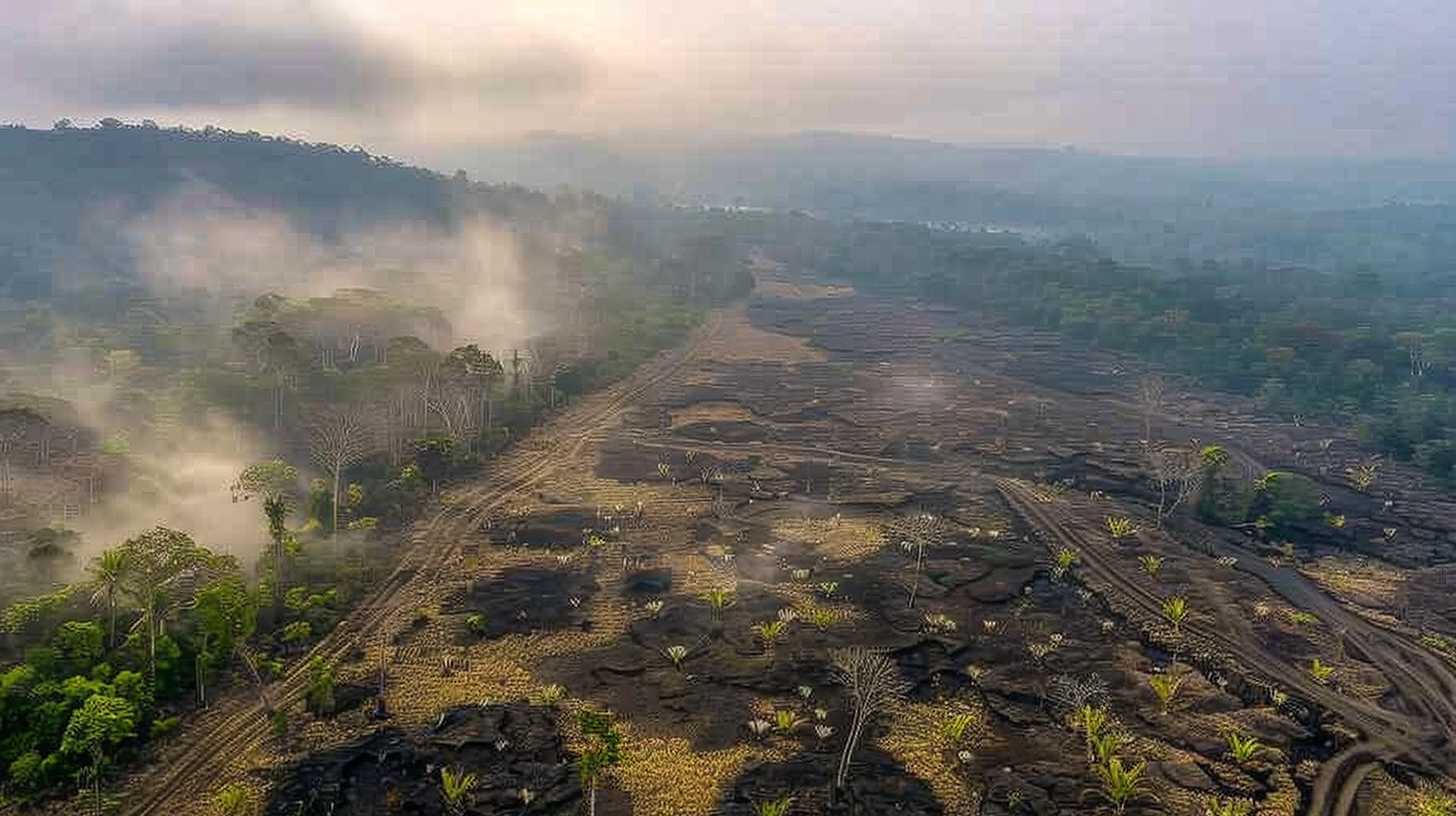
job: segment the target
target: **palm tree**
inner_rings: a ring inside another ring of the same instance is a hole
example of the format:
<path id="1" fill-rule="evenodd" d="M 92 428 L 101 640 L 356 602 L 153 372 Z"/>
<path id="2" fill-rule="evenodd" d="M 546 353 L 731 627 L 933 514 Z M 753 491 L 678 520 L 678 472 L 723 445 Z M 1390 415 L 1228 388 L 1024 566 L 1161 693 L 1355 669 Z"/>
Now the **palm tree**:
<path id="1" fill-rule="evenodd" d="M 109 621 L 109 648 L 114 649 L 116 645 L 117 615 L 117 595 L 119 587 L 125 578 L 128 565 L 123 550 L 112 548 L 103 551 L 92 563 L 89 569 L 94 587 L 91 603 L 98 606 L 104 601 L 107 609 Z"/>
<path id="2" fill-rule="evenodd" d="M 444 800 L 446 811 L 451 816 L 462 816 L 465 812 L 467 801 L 478 786 L 479 780 L 476 774 L 466 772 L 461 769 L 453 771 L 449 768 L 442 768 L 440 784 L 441 793 Z"/>

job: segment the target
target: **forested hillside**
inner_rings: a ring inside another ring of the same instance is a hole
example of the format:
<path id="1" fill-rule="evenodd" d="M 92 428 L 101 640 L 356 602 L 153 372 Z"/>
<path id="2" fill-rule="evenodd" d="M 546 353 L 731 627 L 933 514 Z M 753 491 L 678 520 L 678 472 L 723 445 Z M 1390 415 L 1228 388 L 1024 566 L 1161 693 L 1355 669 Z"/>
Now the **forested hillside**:
<path id="1" fill-rule="evenodd" d="M 230 684 L 260 686 L 308 651 L 391 569 L 404 529 L 452 479 L 472 477 L 535 423 L 683 339 L 708 309 L 742 294 L 752 283 L 740 253 L 714 224 L 662 212 L 651 219 L 589 194 L 555 196 L 416 169 L 357 150 L 213 130 L 163 129 L 108 121 L 89 129 L 0 129 L 0 592 L 3 672 L 0 676 L 0 777 L 10 799 L 43 798 L 125 763 Z M 310 691 L 311 709 L 328 713 L 335 705 L 331 669 L 320 664 Z"/>
<path id="2" fill-rule="evenodd" d="M 1456 253 L 1456 163 L 1441 159 L 1411 160 L 1297 158 L 1225 160 L 1100 154 L 1072 149 L 996 148 L 847 133 L 812 132 L 777 136 L 706 139 L 667 144 L 547 134 L 491 149 L 451 157 L 464 166 L 533 185 L 575 184 L 599 191 L 672 202 L 804 210 L 829 220 L 905 221 L 971 229 L 987 226 L 1060 239 L 1086 235 L 1118 260 L 1160 264 L 1185 259 L 1302 265 L 1332 271 L 1367 265 L 1384 272 L 1430 272 Z"/>

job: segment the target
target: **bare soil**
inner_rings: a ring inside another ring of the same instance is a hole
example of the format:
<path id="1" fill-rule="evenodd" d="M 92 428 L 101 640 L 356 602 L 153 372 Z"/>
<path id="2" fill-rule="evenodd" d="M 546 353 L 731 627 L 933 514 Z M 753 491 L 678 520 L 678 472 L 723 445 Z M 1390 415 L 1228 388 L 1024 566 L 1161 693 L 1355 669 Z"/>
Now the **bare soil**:
<path id="1" fill-rule="evenodd" d="M 370 613 L 338 635 L 341 675 L 364 684 L 378 672 L 378 638 L 410 629 L 414 653 L 459 659 L 388 660 L 385 698 L 394 717 L 385 727 L 355 710 L 273 742 L 260 736 L 213 777 L 267 780 L 274 803 L 317 789 L 340 801 L 377 801 L 391 783 L 430 803 L 431 768 L 454 763 L 482 774 L 477 812 L 500 813 L 530 768 L 559 775 L 537 783 L 555 804 L 522 812 L 566 813 L 580 801 L 568 764 L 575 744 L 571 712 L 583 706 L 612 710 L 624 728 L 625 754 L 597 808 L 603 816 L 745 814 L 774 797 L 793 796 L 792 813 L 1054 814 L 1106 811 L 1083 739 L 1068 723 L 1076 702 L 1101 704 L 1130 739 L 1123 755 L 1147 766 L 1147 783 L 1126 813 L 1201 814 L 1206 797 L 1246 798 L 1263 814 L 1393 813 L 1418 776 L 1455 772 L 1456 673 L 1440 638 L 1456 636 L 1450 563 L 1456 560 L 1456 503 L 1408 468 L 1387 461 L 1364 492 L 1350 484 L 1345 469 L 1370 457 L 1347 431 L 1262 417 L 1251 403 L 1174 380 L 1166 406 L 1149 414 L 1133 400 L 1138 365 L 983 317 L 862 294 L 768 271 L 747 308 L 720 316 L 677 356 L 650 366 L 631 386 L 574 407 L 476 485 L 462 489 L 418 535 L 420 556 Z M 1209 527 L 1183 506 L 1158 527 L 1147 448 L 1194 441 L 1225 446 L 1240 480 L 1275 470 L 1304 474 L 1319 485 L 1323 515 L 1345 521 L 1304 526 L 1284 546 L 1252 528 Z M 908 691 L 867 729 L 845 791 L 830 784 L 850 725 L 850 703 L 831 666 L 837 649 L 878 648 L 893 659 Z M 1241 764 L 1229 758 L 1228 732 L 1258 737 L 1265 749 Z M 552 683 L 566 690 L 558 710 L 498 704 L 535 698 Z M 1173 672 L 1184 679 L 1172 701 L 1160 704 L 1148 679 Z M 1186 597 L 1191 614 L 1177 627 L 1162 612 L 1168 597 Z M 1107 518 L 1127 517 L 1137 531 L 1116 539 Z M 972 723 L 958 739 L 944 733 L 956 713 Z M 493 735 L 504 732 L 514 751 L 492 753 Z M 465 630 L 470 613 L 487 621 L 484 636 Z M 1335 672 L 1321 681 L 1309 669 L 1316 657 Z M 1139 566 L 1148 555 L 1163 559 L 1155 575 Z M 1074 556 L 1069 569 L 1053 569 L 1061 550 Z M 199 725 L 195 744 L 217 739 Z M 756 734 L 751 722 L 784 723 Z"/>

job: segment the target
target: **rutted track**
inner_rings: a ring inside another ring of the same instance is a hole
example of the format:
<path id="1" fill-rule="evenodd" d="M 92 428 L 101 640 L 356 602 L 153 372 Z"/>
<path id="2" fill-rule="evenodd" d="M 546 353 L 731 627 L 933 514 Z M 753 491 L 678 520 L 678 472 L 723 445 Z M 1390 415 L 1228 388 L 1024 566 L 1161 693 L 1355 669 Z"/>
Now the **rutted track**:
<path id="1" fill-rule="evenodd" d="M 439 509 L 411 532 L 409 546 L 384 585 L 266 691 L 275 706 L 298 702 L 307 683 L 306 665 L 314 655 L 336 662 L 381 633 L 392 615 L 411 608 L 415 593 L 427 591 L 454 551 L 460 536 L 474 527 L 483 515 L 510 501 L 512 497 L 571 464 L 594 435 L 611 427 L 633 401 L 666 382 L 681 370 L 722 327 L 723 314 L 713 313 L 685 344 L 658 355 L 625 380 L 584 400 L 517 444 L 498 466 L 492 468 L 462 494 L 442 498 Z M 201 717 L 189 729 L 195 740 L 180 754 L 149 776 L 133 778 L 123 816 L 171 816 L 183 803 L 198 801 L 218 780 L 207 772 L 261 744 L 270 734 L 265 705 L 240 691 Z"/>
<path id="2" fill-rule="evenodd" d="M 1367 741 L 1354 743 L 1326 762 L 1312 787 L 1309 816 L 1345 816 L 1351 812 L 1361 782 L 1380 761 L 1406 761 L 1431 772 L 1446 773 L 1452 769 L 1452 723 L 1456 713 L 1456 699 L 1451 694 L 1456 678 L 1450 667 L 1403 636 L 1349 613 L 1297 575 L 1275 572 L 1257 559 L 1243 558 L 1238 563 L 1297 606 L 1316 610 L 1323 617 L 1339 620 L 1347 629 L 1346 636 L 1381 669 L 1412 711 L 1409 715 L 1343 696 L 1308 677 L 1302 670 L 1255 644 L 1193 622 L 1184 623 L 1185 636 L 1213 647 L 1257 674 L 1335 714 L 1365 735 Z M 1054 547 L 1069 547 L 1077 552 L 1083 569 L 1092 582 L 1151 619 L 1161 618 L 1161 599 L 1132 579 L 1101 550 L 1064 523 L 1059 514 L 1043 497 L 1017 480 L 999 479 L 996 485 L 1011 506 L 1033 527 L 1050 536 Z"/>

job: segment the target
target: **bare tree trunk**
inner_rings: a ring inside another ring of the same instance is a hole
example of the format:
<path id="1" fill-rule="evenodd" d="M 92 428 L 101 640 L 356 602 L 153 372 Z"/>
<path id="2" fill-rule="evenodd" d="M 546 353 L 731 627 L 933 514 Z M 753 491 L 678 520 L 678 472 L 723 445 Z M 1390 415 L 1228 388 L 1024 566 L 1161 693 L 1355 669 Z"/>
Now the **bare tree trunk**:
<path id="1" fill-rule="evenodd" d="M 846 743 L 836 775 L 835 784 L 836 789 L 842 789 L 846 782 L 853 752 L 860 737 L 864 724 L 864 717 L 862 709 L 857 709 Z"/>

